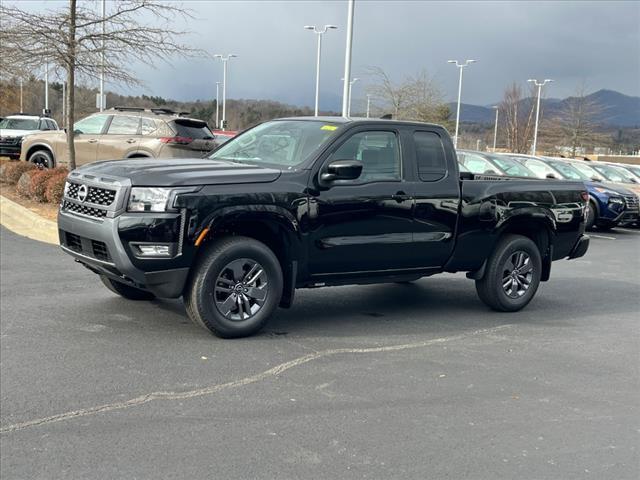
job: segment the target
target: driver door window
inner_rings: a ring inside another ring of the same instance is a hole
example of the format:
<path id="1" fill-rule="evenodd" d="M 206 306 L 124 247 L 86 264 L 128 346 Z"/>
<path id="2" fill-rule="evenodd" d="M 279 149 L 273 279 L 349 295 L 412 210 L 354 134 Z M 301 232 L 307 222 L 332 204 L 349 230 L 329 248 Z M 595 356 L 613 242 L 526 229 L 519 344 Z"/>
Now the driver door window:
<path id="1" fill-rule="evenodd" d="M 398 140 L 395 133 L 383 131 L 367 131 L 354 134 L 331 155 L 328 161 L 341 160 L 357 160 L 363 163 L 363 170 L 361 175 L 354 183 L 365 183 L 381 181 L 399 181 L 401 177 L 401 167 Z"/>

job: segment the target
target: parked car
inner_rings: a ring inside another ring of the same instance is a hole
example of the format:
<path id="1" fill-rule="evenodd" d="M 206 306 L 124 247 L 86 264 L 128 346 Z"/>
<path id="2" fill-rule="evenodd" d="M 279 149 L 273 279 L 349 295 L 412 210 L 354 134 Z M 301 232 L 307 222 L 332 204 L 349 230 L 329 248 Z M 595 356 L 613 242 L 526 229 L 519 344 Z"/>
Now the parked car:
<path id="1" fill-rule="evenodd" d="M 519 162 L 509 158 L 483 152 L 464 150 L 458 150 L 457 152 L 459 163 L 464 165 L 470 171 L 475 174 L 508 176 L 513 177 L 519 177 L 538 178 L 535 174 Z"/>
<path id="2" fill-rule="evenodd" d="M 619 167 L 623 168 L 628 172 L 632 174 L 636 180 L 640 183 L 640 165 L 623 164 L 619 164 Z"/>
<path id="3" fill-rule="evenodd" d="M 0 120 L 0 156 L 5 156 L 14 159 L 20 158 L 21 148 L 26 137 L 35 134 L 47 131 L 55 131 L 59 130 L 58 124 L 51 118 L 39 115 L 23 114 L 14 114 Z"/>
<path id="4" fill-rule="evenodd" d="M 560 159 L 536 157 L 520 154 L 508 154 L 513 158 L 518 159 L 541 178 L 556 179 L 576 181 L 583 181 L 588 192 L 590 199 L 587 210 L 586 228 L 590 229 L 596 226 L 600 229 L 607 230 L 619 225 L 631 223 L 637 215 L 638 208 L 635 202 L 635 194 L 616 185 L 603 184 L 601 178 L 597 176 L 597 172 L 582 172 L 565 159 Z"/>
<path id="5" fill-rule="evenodd" d="M 626 173 L 618 173 L 617 168 L 595 168 L 602 166 L 595 162 L 588 162 L 580 160 L 570 160 L 571 165 L 585 173 L 599 177 L 603 181 L 607 181 L 607 188 L 613 188 L 617 191 L 622 193 L 624 197 L 626 205 L 626 211 L 618 224 L 622 226 L 640 223 L 640 185 L 627 179 Z"/>
<path id="6" fill-rule="evenodd" d="M 93 114 L 75 123 L 74 128 L 76 159 L 76 165 L 82 165 L 100 160 L 132 158 L 186 158 L 199 156 L 214 149 L 215 145 L 212 132 L 204 121 L 187 117 L 185 113 L 160 108 L 147 110 L 142 108 L 128 107 L 116 107 L 105 111 Z M 21 159 L 40 164 L 49 168 L 68 164 L 68 152 L 65 132 L 47 132 L 28 137 L 23 143 Z"/>
<path id="7" fill-rule="evenodd" d="M 62 249 L 101 278 L 107 288 L 126 298 L 183 297 L 189 317 L 221 338 L 255 334 L 279 306 L 290 307 L 296 288 L 406 281 L 443 272 L 468 272 L 482 301 L 498 311 L 519 311 L 531 301 L 541 281 L 549 280 L 551 261 L 584 256 L 590 240 L 583 233 L 587 193 L 582 183 L 517 179 L 497 181 L 460 179 L 454 147 L 446 130 L 439 126 L 407 121 L 350 119 L 335 117 L 300 117 L 265 122 L 236 136 L 205 159 L 181 160 L 127 160 L 87 165 L 69 173 L 58 221 Z"/>

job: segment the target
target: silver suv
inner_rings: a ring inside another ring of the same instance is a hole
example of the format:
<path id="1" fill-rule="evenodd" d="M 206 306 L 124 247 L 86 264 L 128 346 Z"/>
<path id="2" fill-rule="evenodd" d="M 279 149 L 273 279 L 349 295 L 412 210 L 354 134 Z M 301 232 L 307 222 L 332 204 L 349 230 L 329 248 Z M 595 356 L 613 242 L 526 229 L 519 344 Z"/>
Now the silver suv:
<path id="1" fill-rule="evenodd" d="M 55 131 L 59 130 L 57 123 L 51 118 L 38 115 L 26 114 L 14 114 L 0 120 L 0 155 L 14 159 L 20 158 L 21 147 L 26 136 L 46 131 Z"/>
<path id="2" fill-rule="evenodd" d="M 75 123 L 74 128 L 74 139 L 76 154 L 76 162 L 78 166 L 100 160 L 115 160 L 129 158 L 175 158 L 200 157 L 217 146 L 211 131 L 204 121 L 186 117 L 186 113 L 163 109 L 147 109 L 132 107 L 115 107 L 103 112 L 93 114 Z M 65 132 L 47 132 L 29 136 L 23 143 L 21 160 L 33 162 L 49 168 L 68 164 L 68 152 Z"/>

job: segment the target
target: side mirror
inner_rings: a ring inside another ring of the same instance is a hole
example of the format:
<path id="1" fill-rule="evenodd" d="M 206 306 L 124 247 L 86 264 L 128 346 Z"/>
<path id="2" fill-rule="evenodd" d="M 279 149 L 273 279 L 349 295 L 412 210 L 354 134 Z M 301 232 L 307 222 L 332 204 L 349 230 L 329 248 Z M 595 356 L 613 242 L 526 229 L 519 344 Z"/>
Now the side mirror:
<path id="1" fill-rule="evenodd" d="M 551 173 L 547 174 L 545 178 L 550 179 L 557 179 L 556 175 L 552 174 L 554 173 Z"/>
<path id="2" fill-rule="evenodd" d="M 601 182 L 603 181 L 602 178 L 596 176 L 592 176 L 594 177 L 591 177 L 591 180 L 595 182 Z"/>
<path id="3" fill-rule="evenodd" d="M 363 168 L 363 163 L 357 160 L 335 160 L 327 165 L 325 172 L 320 174 L 320 179 L 322 183 L 330 183 L 337 180 L 352 180 L 357 179 L 361 175 Z"/>
<path id="4" fill-rule="evenodd" d="M 81 130 L 75 129 L 73 131 L 74 136 L 75 135 L 82 134 L 83 132 Z"/>
<path id="5" fill-rule="evenodd" d="M 632 183 L 638 183 L 636 179 L 632 177 L 628 177 L 628 178 L 631 182 Z"/>

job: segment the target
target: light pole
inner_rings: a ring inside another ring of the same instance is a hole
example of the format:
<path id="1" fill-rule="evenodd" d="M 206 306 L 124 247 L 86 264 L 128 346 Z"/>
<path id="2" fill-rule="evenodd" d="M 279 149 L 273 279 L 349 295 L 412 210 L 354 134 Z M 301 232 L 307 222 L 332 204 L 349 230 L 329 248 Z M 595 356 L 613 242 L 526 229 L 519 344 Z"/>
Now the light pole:
<path id="1" fill-rule="evenodd" d="M 229 59 L 239 56 L 235 54 L 228 54 L 226 57 L 220 54 L 216 54 L 213 58 L 219 58 L 223 63 L 223 86 L 222 101 L 223 105 L 222 116 L 222 131 L 226 130 L 226 96 L 227 74 L 227 64 Z"/>
<path id="2" fill-rule="evenodd" d="M 352 90 L 353 84 L 359 80 L 359 78 L 353 78 L 349 83 L 349 98 L 347 116 L 350 117 L 351 115 L 351 106 L 352 94 Z"/>
<path id="3" fill-rule="evenodd" d="M 48 78 L 49 70 L 48 63 L 46 63 L 45 70 L 45 105 L 44 110 L 46 110 L 42 113 L 46 114 L 49 109 L 49 87 Z"/>
<path id="4" fill-rule="evenodd" d="M 366 95 L 367 99 L 366 117 L 366 118 L 370 118 L 370 106 L 371 94 L 368 94 Z"/>
<path id="5" fill-rule="evenodd" d="M 537 98 L 536 119 L 534 133 L 534 137 L 532 147 L 532 155 L 535 155 L 537 143 L 537 138 L 539 121 L 540 105 L 542 87 L 548 83 L 553 82 L 553 79 L 546 79 L 539 83 L 536 79 L 528 79 L 528 82 L 532 82 L 538 89 Z"/>
<path id="6" fill-rule="evenodd" d="M 326 25 L 321 29 L 315 26 L 304 26 L 304 29 L 311 30 L 317 35 L 317 48 L 316 71 L 316 79 L 315 102 L 315 116 L 318 116 L 319 112 L 319 94 L 320 76 L 321 54 L 322 36 L 330 29 L 337 29 L 338 27 L 334 25 Z"/>
<path id="7" fill-rule="evenodd" d="M 220 83 L 218 80 L 216 83 L 216 129 L 219 129 L 219 89 Z"/>
<path id="8" fill-rule="evenodd" d="M 23 80 L 21 77 L 20 82 L 20 113 L 23 113 Z"/>
<path id="9" fill-rule="evenodd" d="M 497 136 L 498 122 L 499 110 L 499 106 L 494 106 L 491 108 L 495 109 L 496 113 L 495 120 L 494 134 L 493 145 L 493 152 L 497 151 L 496 150 Z"/>
<path id="10" fill-rule="evenodd" d="M 99 95 L 99 111 L 101 112 L 105 109 L 104 92 L 104 77 L 105 55 L 105 40 L 106 30 L 105 28 L 106 0 L 102 0 L 102 5 L 101 9 L 102 17 L 102 23 L 101 56 L 101 70 L 100 74 Z"/>
<path id="11" fill-rule="evenodd" d="M 459 78 L 458 99 L 457 103 L 456 126 L 454 140 L 454 146 L 457 147 L 459 128 L 459 123 L 461 102 L 462 82 L 463 76 L 463 72 L 464 68 L 468 66 L 472 63 L 476 63 L 476 60 L 469 59 L 471 60 L 466 60 L 464 64 L 460 64 L 457 60 L 449 60 L 448 62 L 456 65 L 459 69 Z"/>
<path id="12" fill-rule="evenodd" d="M 348 0 L 348 7 L 347 32 L 346 38 L 345 59 L 344 72 L 343 91 L 342 114 L 343 118 L 348 116 L 349 95 L 349 80 L 351 77 L 351 64 L 352 48 L 353 26 L 353 21 L 355 4 L 355 0 Z"/>

